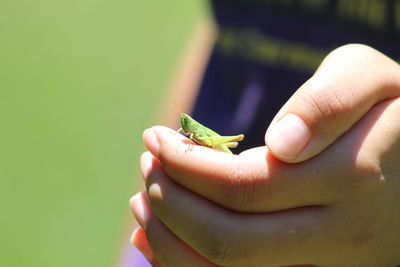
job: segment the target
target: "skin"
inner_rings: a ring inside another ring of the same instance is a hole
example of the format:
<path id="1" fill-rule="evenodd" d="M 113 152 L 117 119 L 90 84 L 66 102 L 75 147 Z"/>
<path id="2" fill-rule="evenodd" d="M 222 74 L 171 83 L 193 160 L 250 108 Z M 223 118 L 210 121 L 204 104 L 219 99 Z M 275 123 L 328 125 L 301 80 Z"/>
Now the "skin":
<path id="1" fill-rule="evenodd" d="M 266 146 L 250 149 L 238 155 L 231 155 L 196 145 L 189 153 L 185 139 L 170 129 L 159 126 L 144 131 L 144 141 L 149 151 L 141 156 L 141 171 L 146 184 L 146 190 L 131 198 L 131 207 L 140 227 L 132 242 L 143 251 L 150 261 L 163 266 L 352 266 L 394 266 L 400 263 L 400 227 L 400 163 L 400 65 L 373 49 L 362 45 L 349 45 L 338 48 L 328 55 L 312 78 L 306 82 L 281 109 L 266 132 Z"/>

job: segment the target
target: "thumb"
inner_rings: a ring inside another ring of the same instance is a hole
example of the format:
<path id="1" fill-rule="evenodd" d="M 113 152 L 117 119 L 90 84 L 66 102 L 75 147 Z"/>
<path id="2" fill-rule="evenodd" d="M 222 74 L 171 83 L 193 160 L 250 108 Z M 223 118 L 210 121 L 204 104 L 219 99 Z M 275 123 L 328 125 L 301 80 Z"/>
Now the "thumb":
<path id="1" fill-rule="evenodd" d="M 304 161 L 316 155 L 322 151 L 348 130 L 375 104 L 386 99 L 400 95 L 400 65 L 379 52 L 367 46 L 358 44 L 351 44 L 339 48 L 331 52 L 324 60 L 314 75 L 298 89 L 277 114 L 266 132 L 265 140 L 270 152 L 280 159 L 286 162 L 299 162 Z"/>

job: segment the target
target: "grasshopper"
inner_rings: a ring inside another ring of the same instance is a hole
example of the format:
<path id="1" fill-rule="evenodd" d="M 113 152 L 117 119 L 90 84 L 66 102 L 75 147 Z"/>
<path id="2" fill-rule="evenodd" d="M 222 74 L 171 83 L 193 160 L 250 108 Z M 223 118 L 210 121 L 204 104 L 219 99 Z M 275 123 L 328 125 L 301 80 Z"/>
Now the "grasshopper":
<path id="1" fill-rule="evenodd" d="M 182 132 L 189 137 L 190 141 L 205 146 L 210 147 L 217 150 L 232 154 L 229 148 L 234 148 L 238 146 L 238 141 L 242 141 L 244 139 L 244 135 L 242 134 L 234 136 L 222 136 L 210 129 L 204 126 L 195 120 L 185 113 L 181 113 L 180 117 L 180 121 L 181 127 L 177 132 Z"/>

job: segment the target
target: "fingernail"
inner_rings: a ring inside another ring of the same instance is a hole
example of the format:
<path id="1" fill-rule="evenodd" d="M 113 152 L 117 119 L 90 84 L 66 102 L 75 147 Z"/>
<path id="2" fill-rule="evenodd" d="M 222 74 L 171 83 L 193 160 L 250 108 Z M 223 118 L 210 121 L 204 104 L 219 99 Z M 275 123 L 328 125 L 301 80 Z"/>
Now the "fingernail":
<path id="1" fill-rule="evenodd" d="M 135 244 L 139 230 L 141 229 L 141 227 L 137 227 L 133 232 L 130 239 L 130 243 L 135 246 Z"/>
<path id="2" fill-rule="evenodd" d="M 141 227 L 145 227 L 149 219 L 150 214 L 145 202 L 143 193 L 139 192 L 134 196 L 130 199 L 130 204 L 134 215 L 137 221 Z"/>
<path id="3" fill-rule="evenodd" d="M 147 151 L 142 154 L 140 160 L 140 168 L 143 179 L 146 181 L 150 171 L 152 164 L 153 157 L 151 153 Z"/>
<path id="4" fill-rule="evenodd" d="M 130 242 L 146 257 L 146 258 L 148 261 L 152 261 L 154 258 L 154 256 L 152 252 L 149 244 L 145 235 L 143 228 L 139 227 L 133 232 Z"/>
<path id="5" fill-rule="evenodd" d="M 151 153 L 155 156 L 157 157 L 159 152 L 159 149 L 160 145 L 158 140 L 153 130 L 150 128 L 151 129 L 146 129 L 143 134 L 143 138 L 146 146 Z"/>
<path id="6" fill-rule="evenodd" d="M 309 142 L 311 138 L 311 133 L 309 129 L 302 119 L 297 116 L 293 114 L 286 115 L 274 125 L 272 127 L 269 131 L 267 138 L 267 144 L 270 150 L 279 157 L 283 159 L 295 159 L 304 149 Z"/>

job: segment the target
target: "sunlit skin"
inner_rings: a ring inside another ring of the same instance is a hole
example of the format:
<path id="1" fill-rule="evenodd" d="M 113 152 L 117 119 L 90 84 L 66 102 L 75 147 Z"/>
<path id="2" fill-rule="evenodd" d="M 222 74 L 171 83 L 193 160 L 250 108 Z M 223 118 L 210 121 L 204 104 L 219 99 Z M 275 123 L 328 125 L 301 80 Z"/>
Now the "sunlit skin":
<path id="1" fill-rule="evenodd" d="M 329 54 L 312 77 L 302 85 L 280 110 L 266 132 L 266 145 L 244 151 L 238 155 L 219 153 L 201 146 L 195 146 L 191 153 L 185 153 L 183 136 L 171 134 L 171 130 L 160 125 L 144 132 L 144 141 L 149 151 L 141 156 L 141 172 L 146 185 L 146 190 L 136 195 L 131 202 L 133 212 L 145 234 L 137 238 L 145 238 L 151 249 L 150 262 L 156 260 L 164 266 L 187 266 L 274 267 L 281 266 L 362 267 L 395 266 L 400 264 L 400 164 L 400 65 L 371 47 L 353 44 L 340 47 Z M 291 137 L 301 133 L 305 139 Z"/>

